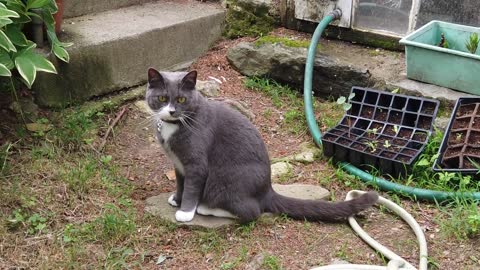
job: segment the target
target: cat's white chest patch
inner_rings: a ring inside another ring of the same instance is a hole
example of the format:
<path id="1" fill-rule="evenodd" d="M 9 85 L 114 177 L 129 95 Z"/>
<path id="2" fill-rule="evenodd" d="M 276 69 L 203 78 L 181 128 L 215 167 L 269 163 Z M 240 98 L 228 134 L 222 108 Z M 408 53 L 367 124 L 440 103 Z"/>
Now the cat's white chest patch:
<path id="1" fill-rule="evenodd" d="M 185 175 L 184 167 L 183 165 L 176 155 L 172 151 L 169 146 L 168 142 L 172 135 L 179 129 L 179 125 L 165 122 L 164 122 L 160 124 L 162 125 L 158 125 L 158 131 L 160 134 L 160 142 L 170 160 L 174 163 L 174 167 L 183 175 Z"/>
<path id="2" fill-rule="evenodd" d="M 163 122 L 159 129 L 162 140 L 163 138 L 163 143 L 167 143 L 171 136 L 179 129 L 179 126 L 180 125 L 171 123 Z"/>

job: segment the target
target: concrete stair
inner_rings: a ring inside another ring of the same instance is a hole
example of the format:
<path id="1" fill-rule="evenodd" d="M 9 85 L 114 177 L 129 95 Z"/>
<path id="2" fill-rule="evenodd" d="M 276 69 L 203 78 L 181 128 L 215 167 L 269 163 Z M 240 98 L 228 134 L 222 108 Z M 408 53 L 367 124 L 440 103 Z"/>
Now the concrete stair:
<path id="1" fill-rule="evenodd" d="M 174 1 L 150 1 L 140 0 L 100 1 L 88 0 L 84 2 L 86 6 L 97 2 L 115 2 L 113 10 L 66 19 L 63 27 L 65 35 L 60 38 L 65 41 L 73 42 L 74 46 L 68 49 L 70 56 L 70 63 L 66 64 L 50 56 L 60 74 L 39 73 L 33 88 L 37 104 L 48 107 L 61 107 L 73 102 L 79 102 L 98 96 L 145 83 L 147 68 L 151 66 L 163 70 L 173 70 L 188 66 L 194 60 L 203 54 L 221 35 L 225 13 L 218 4 L 208 4 L 190 0 Z M 93 8 L 84 7 L 83 11 L 75 11 L 75 14 L 80 14 Z M 130 5 L 134 5 L 117 9 L 117 5 Z M 109 7 L 101 3 L 98 7 Z M 81 1 L 69 0 L 73 3 Z M 149 3 L 137 4 L 143 2 Z"/>
<path id="2" fill-rule="evenodd" d="M 135 5 L 142 4 L 155 1 L 153 0 L 64 0 L 64 18 L 69 18 L 81 16 L 88 14 L 90 14 L 102 12 Z"/>

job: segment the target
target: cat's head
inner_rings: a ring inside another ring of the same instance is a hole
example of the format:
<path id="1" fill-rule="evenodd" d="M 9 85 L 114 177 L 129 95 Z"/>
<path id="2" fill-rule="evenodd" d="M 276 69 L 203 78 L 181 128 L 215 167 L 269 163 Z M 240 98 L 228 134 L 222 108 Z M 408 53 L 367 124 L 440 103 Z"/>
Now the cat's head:
<path id="1" fill-rule="evenodd" d="M 195 89 L 197 73 L 196 71 L 186 72 L 159 72 L 153 68 L 148 69 L 148 83 L 146 96 L 146 100 L 149 106 L 158 118 L 164 121 L 178 121 L 189 117 L 197 110 L 199 96 Z"/>

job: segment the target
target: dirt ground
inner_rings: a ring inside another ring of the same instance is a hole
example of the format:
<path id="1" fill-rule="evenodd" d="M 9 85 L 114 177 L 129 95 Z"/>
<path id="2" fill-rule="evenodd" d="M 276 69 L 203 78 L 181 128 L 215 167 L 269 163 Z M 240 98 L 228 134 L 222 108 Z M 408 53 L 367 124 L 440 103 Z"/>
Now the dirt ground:
<path id="1" fill-rule="evenodd" d="M 221 251 L 206 253 L 199 252 L 195 238 L 199 231 L 180 228 L 158 239 L 156 250 L 172 257 L 162 267 L 166 269 L 219 269 L 226 263 L 242 256 L 241 249 L 247 249 L 246 256 L 235 268 L 242 269 L 259 254 L 268 254 L 277 257 L 283 269 L 305 269 L 319 265 L 324 265 L 338 259 L 343 259 L 353 263 L 376 264 L 384 264 L 381 257 L 358 238 L 346 224 L 335 224 L 315 223 L 287 220 L 259 221 L 248 233 L 238 235 L 234 232 L 244 229 L 233 227 L 220 230 L 223 237 Z M 175 190 L 175 182 L 167 179 L 165 174 L 172 169 L 172 164 L 167 160 L 154 140 L 151 127 L 147 124 L 139 126 L 138 122 L 145 123 L 146 115 L 131 106 L 126 120 L 116 132 L 115 141 L 108 146 L 108 152 L 118 160 L 136 187 L 133 197 L 137 203 L 138 209 L 142 209 L 145 198 L 163 192 L 171 192 Z M 247 89 L 243 85 L 243 77 L 230 67 L 225 57 L 226 50 L 242 40 L 220 42 L 196 62 L 192 68 L 198 70 L 200 79 L 206 80 L 210 76 L 224 80 L 221 86 L 221 96 L 244 101 L 256 116 L 254 123 L 261 132 L 272 158 L 282 157 L 298 151 L 300 142 L 310 142 L 311 138 L 306 132 L 300 136 L 293 136 L 281 128 L 278 121 L 283 112 L 278 110 L 267 96 Z M 418 203 L 407 200 L 401 200 L 402 206 L 412 213 L 419 223 L 425 229 L 432 263 L 437 263 L 440 269 L 478 269 L 480 264 L 470 257 L 480 253 L 479 240 L 461 241 L 440 236 L 440 227 L 433 221 L 439 210 L 432 204 Z M 392 214 L 376 209 L 371 209 L 362 214 L 361 223 L 371 235 L 406 259 L 414 265 L 418 265 L 418 249 L 414 235 L 410 232 L 409 227 Z M 350 188 L 336 179 L 334 168 L 321 159 L 310 165 L 296 164 L 294 175 L 286 183 L 296 183 L 321 184 L 330 189 L 336 200 L 342 200 Z M 278 114 L 273 117 L 265 117 L 263 113 L 268 107 Z M 330 46 L 340 43 L 343 48 L 353 46 L 335 41 L 329 41 Z M 366 52 L 373 50 L 355 46 L 354 48 Z M 403 54 L 398 54 L 392 59 L 403 59 Z M 371 189 L 357 183 L 358 188 Z"/>
<path id="2" fill-rule="evenodd" d="M 242 226 L 236 225 L 214 230 L 180 227 L 158 219 L 144 212 L 145 199 L 163 192 L 174 192 L 176 183 L 165 176 L 173 167 L 162 152 L 154 137 L 154 131 L 149 116 L 132 103 L 127 105 L 126 113 L 115 129 L 113 139 L 108 141 L 104 155 L 111 155 L 113 164 L 119 168 L 119 175 L 127 179 L 133 190 L 129 195 L 135 210 L 135 230 L 123 240 L 114 241 L 114 249 L 101 240 L 85 241 L 79 253 L 61 240 L 67 223 L 81 224 L 94 218 L 106 202 L 121 202 L 121 198 L 109 197 L 99 188 L 91 190 L 78 198 L 72 198 L 55 173 L 45 173 L 54 170 L 56 166 L 42 168 L 42 174 L 31 180 L 33 190 L 43 190 L 46 182 L 55 187 L 50 188 L 60 205 L 43 202 L 42 206 L 56 213 L 53 222 L 49 223 L 49 233 L 30 236 L 17 232 L 3 232 L 0 244 L 0 269 L 55 269 L 70 268 L 93 269 L 103 268 L 158 269 L 305 269 L 328 264 L 336 260 L 345 260 L 351 263 L 386 265 L 386 260 L 358 238 L 346 223 L 328 223 L 297 221 L 282 217 L 263 218 L 251 224 Z M 222 80 L 220 96 L 243 101 L 255 115 L 254 124 L 260 131 L 272 158 L 278 158 L 297 152 L 302 142 L 312 142 L 306 127 L 299 135 L 294 135 L 281 126 L 285 110 L 275 107 L 270 98 L 264 94 L 247 89 L 244 85 L 244 77 L 230 67 L 225 57 L 227 49 L 250 38 L 231 41 L 220 41 L 191 67 L 199 71 L 199 79 L 206 80 L 212 77 Z M 435 204 L 408 200 L 380 191 L 381 196 L 394 199 L 415 217 L 424 230 L 427 238 L 431 269 L 480 269 L 480 238 L 461 240 L 449 235 L 445 235 L 436 219 L 441 212 Z M 414 265 L 418 267 L 418 248 L 413 234 L 407 225 L 385 209 L 372 208 L 359 215 L 359 221 L 369 234 Z M 304 183 L 321 185 L 330 190 L 333 200 L 342 200 L 350 189 L 372 189 L 333 167 L 324 157 L 311 164 L 296 164 L 291 178 L 282 183 Z M 331 40 L 328 46 L 357 50 L 379 60 L 370 61 L 367 65 L 374 72 L 390 69 L 389 65 L 397 65 L 403 60 L 403 54 L 378 51 Z M 132 251 L 111 265 L 109 259 L 111 254 L 123 246 Z M 11 203 L 3 201 L 0 205 L 3 214 L 15 209 Z M 330 111 L 319 111 L 317 117 L 328 117 L 332 115 Z M 393 73 L 400 73 L 403 67 L 397 66 Z M 288 34 L 287 30 L 276 30 L 278 34 Z M 111 120 L 118 111 L 118 107 L 109 116 Z M 24 162 L 20 153 L 15 161 Z M 383 57 L 391 58 L 393 62 L 383 61 Z M 76 166 L 74 162 L 66 160 L 64 162 Z M 274 113 L 266 115 L 266 109 Z"/>

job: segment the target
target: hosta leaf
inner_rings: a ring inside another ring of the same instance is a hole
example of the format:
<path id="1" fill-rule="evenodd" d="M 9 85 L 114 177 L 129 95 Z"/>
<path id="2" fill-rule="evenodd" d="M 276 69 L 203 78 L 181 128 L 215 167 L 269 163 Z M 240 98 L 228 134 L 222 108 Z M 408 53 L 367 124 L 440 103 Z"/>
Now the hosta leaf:
<path id="1" fill-rule="evenodd" d="M 0 3 L 0 17 L 5 18 L 10 18 L 8 17 L 17 18 L 19 17 L 19 14 L 16 12 L 7 8 L 4 4 Z"/>
<path id="2" fill-rule="evenodd" d="M 8 36 L 12 43 L 18 46 L 27 46 L 29 45 L 28 41 L 26 37 L 22 32 L 19 27 L 11 26 L 7 26 L 5 32 L 7 36 Z"/>
<path id="3" fill-rule="evenodd" d="M 43 56 L 32 52 L 31 54 L 27 54 L 27 55 L 30 59 L 30 60 L 34 65 L 36 70 L 45 72 L 52 73 L 56 74 L 57 72 L 55 66 Z"/>
<path id="4" fill-rule="evenodd" d="M 62 47 L 56 43 L 53 43 L 52 49 L 55 55 L 61 60 L 67 63 L 68 63 L 70 59 L 69 56 L 68 52 Z"/>
<path id="5" fill-rule="evenodd" d="M 8 68 L 9 69 L 13 69 L 15 65 L 10 56 L 9 53 L 2 49 L 0 49 L 0 64 L 2 64 Z"/>
<path id="6" fill-rule="evenodd" d="M 32 85 L 35 80 L 36 76 L 36 70 L 34 65 L 28 56 L 22 55 L 21 55 L 15 58 L 15 65 L 18 71 L 28 87 L 30 89 Z"/>
<path id="7" fill-rule="evenodd" d="M 15 47 L 8 37 L 7 36 L 3 31 L 4 30 L 0 30 L 0 47 L 6 50 L 7 51 L 12 51 L 16 52 L 17 51 Z"/>
<path id="8" fill-rule="evenodd" d="M 7 25 L 12 23 L 13 21 L 11 19 L 3 17 L 0 17 L 0 28 L 1 28 Z"/>
<path id="9" fill-rule="evenodd" d="M 12 75 L 9 69 L 4 65 L 0 63 L 0 76 L 10 76 Z"/>
<path id="10" fill-rule="evenodd" d="M 45 6 L 51 2 L 51 0 L 28 0 L 27 3 L 27 9 L 41 8 Z"/>

